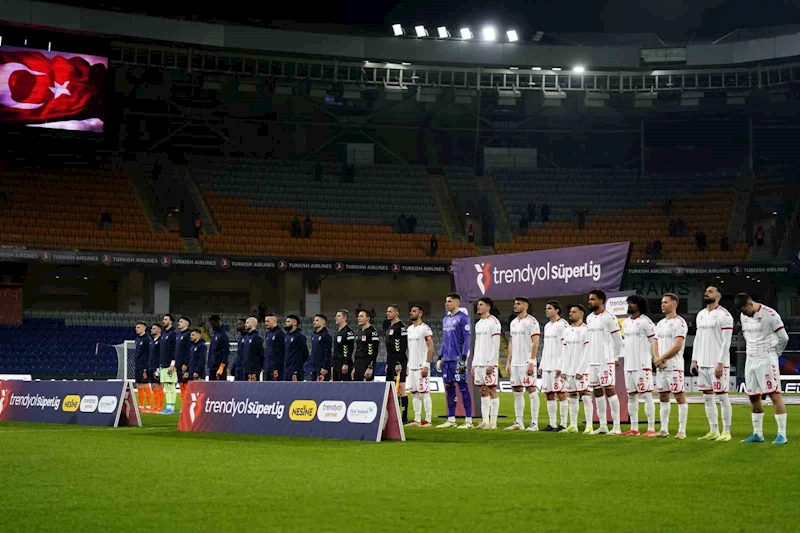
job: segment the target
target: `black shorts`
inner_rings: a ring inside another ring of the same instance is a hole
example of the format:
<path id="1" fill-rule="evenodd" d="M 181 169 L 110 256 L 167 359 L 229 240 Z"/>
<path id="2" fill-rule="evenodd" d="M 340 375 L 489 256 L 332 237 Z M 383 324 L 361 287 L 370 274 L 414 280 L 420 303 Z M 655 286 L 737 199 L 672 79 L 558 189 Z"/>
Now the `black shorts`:
<path id="1" fill-rule="evenodd" d="M 332 363 L 333 377 L 333 381 L 352 381 L 351 374 L 353 369 L 352 365 L 348 367 L 348 370 L 346 374 L 342 374 L 342 365 L 346 362 L 342 361 L 335 361 Z"/>
<path id="2" fill-rule="evenodd" d="M 354 368 L 353 381 L 366 381 L 364 376 L 372 361 L 370 358 L 360 358 L 354 360 Z"/>
<path id="3" fill-rule="evenodd" d="M 140 384 L 145 384 L 150 382 L 150 373 L 147 369 L 141 368 L 136 368 L 135 373 L 135 383 Z M 147 379 L 144 378 L 143 375 L 147 371 Z"/>
<path id="4" fill-rule="evenodd" d="M 387 356 L 386 377 L 386 382 L 394 382 L 396 379 L 395 367 L 399 361 L 401 367 L 400 379 L 403 384 L 407 376 L 407 365 L 408 361 L 407 357 L 400 357 L 396 354 L 390 354 Z"/>

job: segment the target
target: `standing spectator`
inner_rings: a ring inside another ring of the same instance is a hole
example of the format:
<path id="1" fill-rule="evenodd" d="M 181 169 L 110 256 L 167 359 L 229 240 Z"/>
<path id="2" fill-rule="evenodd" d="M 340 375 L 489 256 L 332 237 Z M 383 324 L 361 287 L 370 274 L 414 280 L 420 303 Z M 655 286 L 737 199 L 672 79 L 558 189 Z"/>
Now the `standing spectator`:
<path id="1" fill-rule="evenodd" d="M 468 226 L 467 232 L 468 242 L 470 243 L 474 243 L 475 232 L 474 227 L 472 223 L 471 222 Z"/>
<path id="2" fill-rule="evenodd" d="M 313 223 L 310 217 L 308 216 L 307 216 L 304 222 L 304 234 L 305 238 L 310 238 L 312 234 L 313 227 Z"/>
<path id="3" fill-rule="evenodd" d="M 406 222 L 407 226 L 408 233 L 414 233 L 417 223 L 417 221 L 413 214 L 410 214 L 408 217 Z"/>
<path id="4" fill-rule="evenodd" d="M 193 222 L 194 232 L 194 237 L 195 239 L 199 239 L 201 231 L 202 225 L 202 221 L 199 215 L 200 214 L 195 213 Z"/>
<path id="5" fill-rule="evenodd" d="M 548 204 L 546 203 L 542 205 L 541 211 L 542 217 L 542 221 L 546 223 L 547 222 L 549 221 L 550 208 Z"/>
<path id="6" fill-rule="evenodd" d="M 729 242 L 728 238 L 726 234 L 723 234 L 720 241 L 720 250 L 723 251 L 729 251 Z"/>
<path id="7" fill-rule="evenodd" d="M 764 245 L 765 233 L 762 226 L 759 226 L 755 234 L 756 243 L 758 247 L 760 247 Z"/>
<path id="8" fill-rule="evenodd" d="M 296 216 L 292 222 L 291 225 L 291 236 L 294 238 L 299 238 L 301 235 L 301 223 L 298 217 Z"/>
<path id="9" fill-rule="evenodd" d="M 284 381 L 304 381 L 304 367 L 309 355 L 307 343 L 307 339 L 299 328 L 299 317 L 296 315 L 287 315 L 285 323 L 285 346 L 284 369 Z"/>
<path id="10" fill-rule="evenodd" d="M 430 245 L 430 253 L 431 257 L 435 257 L 438 249 L 438 241 L 435 234 L 431 234 Z"/>
<path id="11" fill-rule="evenodd" d="M 588 209 L 580 209 L 582 210 L 577 210 L 575 211 L 577 215 L 578 225 L 578 229 L 584 229 L 585 227 L 586 220 L 586 216 L 588 212 Z"/>
<path id="12" fill-rule="evenodd" d="M 529 202 L 527 206 L 527 211 L 528 217 L 531 222 L 535 221 L 536 209 L 536 204 L 532 202 Z"/>
<path id="13" fill-rule="evenodd" d="M 698 251 L 705 251 L 707 242 L 706 237 L 703 231 L 697 231 L 695 235 L 696 244 Z"/>
<path id="14" fill-rule="evenodd" d="M 101 215 L 100 224 L 102 231 L 108 231 L 110 226 L 112 222 L 112 218 L 109 212 L 105 208 Z"/>
<path id="15" fill-rule="evenodd" d="M 403 234 L 407 232 L 407 220 L 406 216 L 402 213 L 401 213 L 397 221 L 397 232 Z"/>
<path id="16" fill-rule="evenodd" d="M 520 235 L 527 235 L 529 224 L 527 219 L 524 214 L 523 214 L 519 221 Z"/>

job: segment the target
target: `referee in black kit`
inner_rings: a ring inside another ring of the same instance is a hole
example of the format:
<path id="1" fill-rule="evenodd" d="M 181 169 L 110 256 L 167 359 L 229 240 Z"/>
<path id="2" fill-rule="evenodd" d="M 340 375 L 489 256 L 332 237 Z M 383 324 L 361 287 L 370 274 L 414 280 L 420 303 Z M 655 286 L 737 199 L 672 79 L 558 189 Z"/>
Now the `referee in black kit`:
<path id="1" fill-rule="evenodd" d="M 408 399 L 405 389 L 405 384 L 407 373 L 408 356 L 407 351 L 407 327 L 399 318 L 400 312 L 398 304 L 392 304 L 387 308 L 386 316 L 388 323 L 384 331 L 387 354 L 386 381 L 394 383 L 399 375 L 398 393 L 402 415 L 402 423 L 407 424 Z"/>
<path id="2" fill-rule="evenodd" d="M 357 323 L 359 328 L 356 332 L 353 381 L 372 381 L 374 376 L 374 369 L 380 345 L 380 338 L 378 332 L 370 323 L 370 315 L 369 311 L 363 310 L 357 310 Z"/>
<path id="3" fill-rule="evenodd" d="M 332 381 L 351 381 L 353 370 L 353 358 L 355 338 L 355 334 L 348 324 L 349 316 L 348 310 L 344 309 L 339 309 L 335 317 L 335 322 L 337 330 L 333 345 L 332 372 Z"/>

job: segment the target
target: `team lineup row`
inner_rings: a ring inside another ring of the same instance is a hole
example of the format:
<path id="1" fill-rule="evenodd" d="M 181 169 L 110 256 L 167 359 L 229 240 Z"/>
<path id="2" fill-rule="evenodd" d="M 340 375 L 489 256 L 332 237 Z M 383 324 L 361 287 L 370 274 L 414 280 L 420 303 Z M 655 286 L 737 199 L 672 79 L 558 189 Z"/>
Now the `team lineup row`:
<path id="1" fill-rule="evenodd" d="M 677 313 L 678 297 L 668 293 L 661 299 L 662 320 L 656 325 L 647 317 L 647 300 L 636 294 L 628 298 L 628 315 L 622 324 L 605 308 L 606 294 L 598 289 L 589 294 L 588 309 L 577 303 L 566 309 L 569 321 L 562 318 L 562 307 L 556 300 L 546 303 L 542 360 L 536 361 L 543 329 L 528 311 L 529 300 L 518 297 L 514 302 L 515 319 L 511 322 L 506 371 L 514 391 L 515 422 L 505 430 L 538 431 L 539 396 L 536 377 L 541 376 L 541 390 L 546 396 L 549 422 L 543 431 L 577 432 L 579 404 L 583 403 L 587 434 L 638 436 L 639 398 L 644 399 L 648 428 L 643 437 L 669 437 L 670 394 L 678 403 L 679 427 L 675 439 L 685 439 L 688 407 L 684 393 L 684 345 L 688 327 Z M 302 380 L 308 361 L 312 378 L 318 381 L 357 381 L 372 380 L 380 341 L 379 333 L 370 323 L 370 312 L 357 311 L 357 332 L 348 327 L 349 311 L 341 310 L 336 313 L 335 339 L 329 334 L 325 315 L 315 315 L 311 354 L 294 315 L 286 316 L 285 333 L 277 325 L 277 318 L 271 314 L 264 319 L 267 332 L 262 340 L 254 317 L 244 320 L 235 363 L 228 370 L 228 336 L 216 315 L 208 319 L 213 331 L 207 356 L 200 330 L 190 330 L 191 320 L 181 317 L 177 333 L 172 327 L 173 315 L 165 315 L 163 324 L 154 324 L 148 337 L 145 323 L 136 324 L 136 381 L 151 384 L 140 388 L 140 405 L 156 408 L 152 398 L 167 396 L 166 413 L 174 409 L 174 385 L 161 392 L 161 383 L 180 383 L 182 390 L 191 379 L 227 379 L 228 372 L 238 380 L 272 379 Z M 435 366 L 444 380 L 448 418 L 439 428 L 496 429 L 499 404 L 497 392 L 501 326 L 493 311 L 493 300 L 483 297 L 476 304 L 475 344 L 469 372 L 471 321 L 456 292 L 446 297 L 442 346 Z M 747 347 L 745 382 L 751 400 L 753 432 L 746 442 L 763 442 L 761 395 L 771 396 L 779 431 L 775 444 L 786 443 L 786 413 L 780 394 L 779 356 L 789 340 L 778 313 L 742 293 L 735 298 L 735 308 L 742 313 L 742 328 Z M 698 388 L 703 392 L 710 431 L 698 440 L 730 441 L 731 405 L 728 397 L 730 346 L 734 318 L 719 303 L 722 296 L 717 286 L 709 286 L 704 293 L 705 308 L 698 313 L 691 372 L 698 376 Z M 431 426 L 429 378 L 434 349 L 432 331 L 424 322 L 424 307 L 412 306 L 407 327 L 399 318 L 399 306 L 391 305 L 386 312 L 387 381 L 397 381 L 404 424 L 423 427 Z M 620 426 L 620 405 L 615 386 L 616 367 L 622 356 L 632 429 L 623 433 Z M 483 422 L 473 426 L 470 381 L 480 388 Z M 653 388 L 659 389 L 662 428 L 656 433 Z M 457 387 L 462 396 L 465 423 L 456 425 Z M 526 391 L 530 399 L 531 423 L 526 429 L 523 421 Z M 407 422 L 409 392 L 413 398 L 415 421 Z M 720 432 L 715 396 L 720 400 L 723 426 Z M 595 429 L 592 423 L 594 409 L 601 424 Z M 611 414 L 612 428 L 608 428 L 607 407 Z"/>

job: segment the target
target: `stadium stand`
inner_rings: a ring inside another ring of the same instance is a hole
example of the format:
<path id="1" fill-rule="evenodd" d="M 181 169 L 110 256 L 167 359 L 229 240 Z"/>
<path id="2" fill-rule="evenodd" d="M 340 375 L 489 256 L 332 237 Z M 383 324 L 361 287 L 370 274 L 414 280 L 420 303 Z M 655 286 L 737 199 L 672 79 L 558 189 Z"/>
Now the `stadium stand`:
<path id="1" fill-rule="evenodd" d="M 178 235 L 165 233 L 156 235 L 152 233 L 140 204 L 128 178 L 118 172 L 96 169 L 31 169 L 7 169 L 0 172 L 1 187 L 9 202 L 0 212 L 0 223 L 4 229 L 0 237 L 0 244 L 15 246 L 94 250 L 173 252 L 187 252 Z M 105 209 L 111 216 L 112 222 L 107 232 L 100 228 L 100 217 Z"/>
<path id="2" fill-rule="evenodd" d="M 651 176 L 647 182 L 632 172 L 609 174 L 605 171 L 597 171 L 553 169 L 532 171 L 509 170 L 498 172 L 495 177 L 502 200 L 514 229 L 518 231 L 520 219 L 530 201 L 537 205 L 537 214 L 526 235 L 518 235 L 513 242 L 496 244 L 497 251 L 503 253 L 630 240 L 633 244 L 631 261 L 648 261 L 647 244 L 660 240 L 663 247 L 659 260 L 665 262 L 739 261 L 745 259 L 748 249 L 745 243 L 730 243 L 728 251 L 721 251 L 720 241 L 726 230 L 734 200 L 734 190 L 724 187 L 730 183 L 730 177 L 659 176 Z M 679 235 L 669 235 L 670 220 L 685 222 L 685 230 Z M 578 229 L 575 213 L 579 210 L 588 210 L 584 229 Z M 694 236 L 699 230 L 705 234 L 707 245 L 704 251 L 699 250 Z M 540 207 L 546 203 L 550 208 L 549 222 L 542 222 Z M 671 199 L 671 210 L 668 215 L 665 205 Z"/>
<path id="3" fill-rule="evenodd" d="M 219 158 L 193 158 L 192 173 L 221 231 L 221 235 L 203 235 L 200 242 L 207 253 L 296 257 L 399 259 L 422 259 L 430 256 L 430 234 L 436 234 L 439 245 L 437 260 L 474 255 L 476 250 L 472 244 L 453 242 L 447 237 L 422 168 L 385 165 L 359 166 L 352 182 L 341 182 L 342 173 L 334 164 L 322 164 L 323 173 L 321 181 L 314 180 L 315 162 L 226 160 Z M 291 238 L 290 225 L 295 216 L 303 222 L 308 215 L 313 221 L 313 231 L 310 239 Z M 418 223 L 414 234 L 395 233 L 394 228 L 400 214 L 414 215 Z"/>

